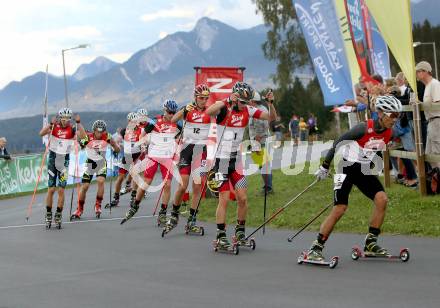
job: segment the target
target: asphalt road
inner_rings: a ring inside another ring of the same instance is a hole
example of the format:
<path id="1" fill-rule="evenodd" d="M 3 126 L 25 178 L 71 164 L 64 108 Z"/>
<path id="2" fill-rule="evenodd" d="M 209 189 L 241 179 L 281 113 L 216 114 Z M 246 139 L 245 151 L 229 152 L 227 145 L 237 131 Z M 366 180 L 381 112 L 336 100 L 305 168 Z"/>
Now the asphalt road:
<path id="1" fill-rule="evenodd" d="M 0 201 L 0 308 L 57 307 L 186 307 L 190 308 L 207 307 L 339 307 L 439 307 L 440 299 L 440 239 L 393 236 L 382 236 L 383 245 L 396 253 L 402 247 L 409 247 L 411 255 L 409 262 L 381 260 L 350 260 L 352 244 L 361 244 L 364 236 L 353 234 L 334 234 L 327 243 L 326 256 L 338 255 L 341 261 L 335 269 L 297 264 L 296 260 L 301 251 L 308 248 L 316 234 L 306 233 L 291 244 L 285 240 L 292 231 L 268 230 L 264 236 L 260 232 L 256 237 L 257 247 L 255 251 L 242 248 L 238 256 L 212 252 L 211 242 L 215 237 L 215 225 L 205 224 L 206 233 L 204 237 L 184 235 L 182 220 L 179 226 L 163 239 L 151 215 L 159 193 L 151 194 L 142 204 L 137 216 L 122 226 L 118 223 L 128 208 L 128 196 L 122 197 L 121 206 L 112 210 L 112 215 L 105 209 L 100 221 L 95 220 L 92 208 L 96 188 L 92 185 L 86 205 L 86 211 L 81 221 L 73 223 L 65 222 L 62 230 L 46 230 L 43 223 L 44 209 L 44 194 L 37 195 L 30 221 L 25 222 L 26 211 L 30 196 Z M 64 212 L 65 220 L 68 215 L 68 206 Z"/>

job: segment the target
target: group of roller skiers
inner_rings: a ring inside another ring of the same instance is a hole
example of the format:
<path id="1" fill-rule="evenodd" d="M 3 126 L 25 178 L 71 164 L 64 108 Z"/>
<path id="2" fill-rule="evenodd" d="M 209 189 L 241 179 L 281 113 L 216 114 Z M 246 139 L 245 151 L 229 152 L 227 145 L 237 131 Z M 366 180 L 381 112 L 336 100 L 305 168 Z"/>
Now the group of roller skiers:
<path id="1" fill-rule="evenodd" d="M 95 174 L 98 186 L 95 204 L 96 217 L 100 218 L 104 189 L 104 183 L 107 173 L 106 149 L 110 146 L 113 152 L 123 151 L 123 159 L 115 185 L 115 192 L 109 207 L 118 206 L 123 182 L 127 175 L 131 176 L 131 206 L 120 224 L 124 223 L 135 215 L 159 167 L 162 177 L 161 203 L 157 221 L 165 234 L 178 225 L 181 203 L 191 178 L 192 186 L 192 203 L 185 231 L 199 233 L 204 231 L 195 223 L 202 195 L 207 186 L 208 172 L 213 176 L 208 179 L 218 190 L 218 205 L 216 213 L 217 234 L 215 244 L 220 249 L 230 249 L 231 243 L 226 234 L 226 212 L 230 197 L 230 190 L 234 190 L 237 206 L 237 221 L 235 232 L 236 243 L 244 245 L 246 240 L 245 227 L 248 208 L 247 199 L 247 182 L 243 171 L 241 149 L 245 130 L 251 118 L 273 122 L 277 115 L 273 104 L 274 96 L 270 90 L 262 99 L 267 103 L 268 113 L 248 104 L 258 95 L 246 82 L 237 82 L 233 87 L 231 96 L 207 106 L 211 91 L 206 84 L 197 85 L 194 90 L 194 101 L 180 108 L 174 100 L 167 100 L 163 105 L 163 114 L 150 119 L 145 108 L 127 115 L 127 127 L 122 130 L 122 146 L 113 140 L 104 121 L 100 120 L 95 121 L 90 132 L 86 132 L 80 122 L 80 117 L 76 114 L 74 126 L 70 121 L 73 115 L 69 108 L 59 110 L 58 117 L 40 131 L 40 136 L 49 135 L 48 158 L 49 187 L 46 202 L 46 223 L 49 227 L 52 222 L 52 211 L 53 195 L 58 187 L 58 202 L 53 221 L 57 226 L 61 226 L 65 187 L 67 183 L 69 163 L 69 154 L 73 146 L 78 155 L 77 139 L 87 155 L 86 168 L 82 176 L 77 208 L 70 219 L 79 219 L 83 213 L 87 190 Z M 378 117 L 355 126 L 336 140 L 315 175 L 318 182 L 328 177 L 331 163 L 337 149 L 343 145 L 342 158 L 334 176 L 334 208 L 322 224 L 317 238 L 307 252 L 307 259 L 319 262 L 325 260 L 322 252 L 325 244 L 335 225 L 347 208 L 349 195 L 353 184 L 375 203 L 364 248 L 366 254 L 388 255 L 387 250 L 377 244 L 387 205 L 387 197 L 377 175 L 368 172 L 371 165 L 392 137 L 392 127 L 402 109 L 400 101 L 392 96 L 381 96 L 376 99 L 375 107 Z M 166 217 L 168 205 L 171 198 L 171 179 L 178 179 L 178 187 L 175 193 L 170 216 Z M 209 138 L 213 120 L 217 125 L 216 141 Z M 214 149 L 211 159 L 207 154 L 210 144 Z"/>

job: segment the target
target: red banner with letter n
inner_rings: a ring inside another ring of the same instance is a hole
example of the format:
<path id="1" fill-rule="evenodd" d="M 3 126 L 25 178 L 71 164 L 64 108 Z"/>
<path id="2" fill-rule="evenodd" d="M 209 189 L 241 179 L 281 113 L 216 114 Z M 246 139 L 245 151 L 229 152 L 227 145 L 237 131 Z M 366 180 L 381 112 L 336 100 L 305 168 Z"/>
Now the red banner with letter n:
<path id="1" fill-rule="evenodd" d="M 224 99 L 228 97 L 232 92 L 232 88 L 236 82 L 243 81 L 243 73 L 246 68 L 240 67 L 195 67 L 196 72 L 195 81 L 196 85 L 204 83 L 209 87 L 211 92 L 210 97 L 208 102 L 208 106 L 212 104 L 216 101 Z"/>

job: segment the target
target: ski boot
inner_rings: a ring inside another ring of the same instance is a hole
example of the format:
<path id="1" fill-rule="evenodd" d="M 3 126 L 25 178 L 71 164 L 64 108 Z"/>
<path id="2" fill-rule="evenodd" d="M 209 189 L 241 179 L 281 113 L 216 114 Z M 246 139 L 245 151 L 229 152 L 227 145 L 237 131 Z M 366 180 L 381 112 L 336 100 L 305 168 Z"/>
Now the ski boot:
<path id="1" fill-rule="evenodd" d="M 98 219 L 100 219 L 100 216 L 102 212 L 101 208 L 101 204 L 100 203 L 96 203 L 95 206 L 95 217 Z"/>
<path id="2" fill-rule="evenodd" d="M 217 235 L 216 240 L 213 241 L 213 247 L 215 252 L 219 251 L 231 253 L 238 255 L 239 253 L 239 246 L 235 243 L 230 243 L 227 237 L 226 232 L 225 230 L 217 230 Z"/>
<path id="3" fill-rule="evenodd" d="M 62 213 L 60 212 L 56 212 L 54 216 L 54 222 L 56 226 L 57 229 L 61 229 L 62 219 Z"/>
<path id="4" fill-rule="evenodd" d="M 314 261 L 324 261 L 325 259 L 322 252 L 324 246 L 317 242 L 319 241 L 315 240 L 307 253 L 307 260 Z"/>
<path id="5" fill-rule="evenodd" d="M 130 197 L 130 203 L 129 203 L 131 207 L 133 205 L 136 199 L 136 193 L 135 191 L 133 195 L 133 191 Z"/>
<path id="6" fill-rule="evenodd" d="M 376 235 L 369 233 L 368 233 L 365 239 L 364 252 L 365 255 L 372 256 L 390 256 L 389 252 L 384 248 L 380 247 L 377 243 L 377 239 L 378 239 Z"/>
<path id="7" fill-rule="evenodd" d="M 81 216 L 83 213 L 83 207 L 82 205 L 78 205 L 78 207 L 75 212 L 74 212 L 70 218 L 70 221 L 75 220 L 80 220 Z"/>
<path id="8" fill-rule="evenodd" d="M 172 230 L 178 225 L 179 217 L 179 213 L 177 213 L 173 211 L 169 219 L 163 229 L 162 233 L 162 237 L 163 237 Z"/>
<path id="9" fill-rule="evenodd" d="M 166 210 L 162 209 L 159 212 L 157 220 L 157 226 L 162 228 L 166 225 L 167 221 Z"/>
<path id="10" fill-rule="evenodd" d="M 46 212 L 45 221 L 46 225 L 46 229 L 50 229 L 51 228 L 52 218 L 52 212 Z"/>
<path id="11" fill-rule="evenodd" d="M 302 263 L 321 266 L 327 266 L 333 269 L 334 268 L 336 267 L 338 263 L 339 257 L 337 256 L 332 257 L 331 259 L 327 261 L 324 257 L 322 253 L 324 246 L 320 244 L 316 239 L 312 244 L 311 248 L 307 251 L 302 252 L 300 256 L 298 257 L 297 262 L 299 264 L 304 264 Z"/>
<path id="12" fill-rule="evenodd" d="M 121 189 L 120 194 L 121 195 L 127 194 L 128 193 L 132 191 L 131 184 L 132 183 L 127 183 L 129 184 L 125 184 L 127 185 Z"/>
<path id="13" fill-rule="evenodd" d="M 235 235 L 233 238 L 233 243 L 235 243 L 239 246 L 242 246 L 252 248 L 250 249 L 255 250 L 256 246 L 255 239 L 253 238 L 247 240 L 246 238 L 244 226 L 236 225 L 235 230 Z"/>
<path id="14" fill-rule="evenodd" d="M 192 234 L 203 236 L 204 234 L 204 228 L 201 226 L 197 226 L 196 223 L 196 217 L 191 215 L 188 218 L 187 224 L 185 226 L 185 234 L 190 235 L 194 235 Z"/>
<path id="15" fill-rule="evenodd" d="M 135 215 L 139 208 L 139 205 L 132 204 L 130 207 L 129 211 L 127 212 L 125 217 L 121 222 L 120 224 L 122 225 L 123 224 L 130 219 Z"/>

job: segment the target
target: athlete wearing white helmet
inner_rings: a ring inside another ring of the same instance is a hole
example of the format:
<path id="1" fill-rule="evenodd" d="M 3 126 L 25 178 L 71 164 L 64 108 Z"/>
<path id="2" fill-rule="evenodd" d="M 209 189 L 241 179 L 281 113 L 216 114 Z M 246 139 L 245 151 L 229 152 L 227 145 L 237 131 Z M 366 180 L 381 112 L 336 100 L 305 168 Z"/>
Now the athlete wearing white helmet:
<path id="1" fill-rule="evenodd" d="M 348 205 L 349 194 L 354 184 L 360 191 L 374 202 L 374 209 L 370 220 L 368 233 L 365 239 L 365 244 L 364 248 L 365 254 L 376 255 L 388 255 L 388 251 L 377 244 L 377 240 L 384 220 L 388 199 L 383 187 L 376 174 L 372 173 L 371 166 L 378 167 L 382 161 L 379 156 L 385 149 L 392 137 L 392 128 L 397 120 L 402 109 L 401 101 L 392 96 L 377 96 L 375 107 L 379 117 L 375 120 L 371 119 L 352 128 L 335 141 L 319 169 L 315 174 L 318 180 L 322 180 L 329 176 L 329 169 L 337 148 L 342 148 L 342 159 L 334 175 L 334 206 L 331 212 L 321 225 L 319 233 L 308 252 L 307 259 L 318 261 L 324 260 L 322 252 L 325 243 L 337 222 L 343 215 Z"/>
<path id="2" fill-rule="evenodd" d="M 54 220 L 58 227 L 61 227 L 63 204 L 64 206 L 64 190 L 67 184 L 68 173 L 70 157 L 69 153 L 74 145 L 77 135 L 84 139 L 85 133 L 84 129 L 80 123 L 80 115 L 75 116 L 76 125 L 72 125 L 71 120 L 73 113 L 71 109 L 67 108 L 62 108 L 57 112 L 57 117 L 53 117 L 51 123 L 42 129 L 39 134 L 42 136 L 49 135 L 48 154 L 48 191 L 46 199 L 46 225 L 49 229 L 52 221 L 52 212 L 53 196 L 56 190 L 58 190 L 58 203 L 55 215 Z M 78 129 L 78 134 L 75 130 Z"/>

